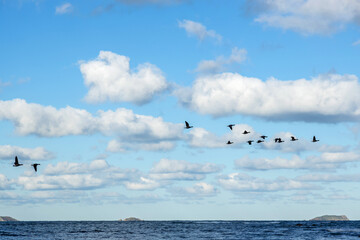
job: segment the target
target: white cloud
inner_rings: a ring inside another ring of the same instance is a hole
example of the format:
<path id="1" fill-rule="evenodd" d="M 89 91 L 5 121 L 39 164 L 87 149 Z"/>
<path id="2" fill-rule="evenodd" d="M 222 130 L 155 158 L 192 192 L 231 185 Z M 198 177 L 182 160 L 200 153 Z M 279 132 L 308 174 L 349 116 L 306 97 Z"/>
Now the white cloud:
<path id="1" fill-rule="evenodd" d="M 260 158 L 252 159 L 247 156 L 234 161 L 237 168 L 240 168 L 256 170 L 284 169 L 336 169 L 340 167 L 344 164 L 349 162 L 353 162 L 360 161 L 360 155 L 356 153 L 352 152 L 327 152 L 322 154 L 319 156 L 309 156 L 304 159 L 296 155 L 289 159 L 278 157 L 272 159 L 264 158 Z"/>
<path id="2" fill-rule="evenodd" d="M 194 198 L 198 198 L 211 197 L 215 196 L 220 192 L 217 188 L 210 184 L 203 182 L 199 182 L 190 187 L 176 187 L 170 190 L 173 195 L 177 197 L 184 197 L 193 199 Z"/>
<path id="3" fill-rule="evenodd" d="M 130 190 L 153 190 L 163 185 L 161 183 L 149 178 L 143 177 L 139 177 L 141 178 L 137 181 L 126 182 L 124 183 L 126 188 Z"/>
<path id="4" fill-rule="evenodd" d="M 48 160 L 54 157 L 54 155 L 50 152 L 49 152 L 42 147 L 32 148 L 24 148 L 16 146 L 6 145 L 0 145 L 0 159 L 13 159 L 16 155 L 20 158 L 20 162 L 22 159 L 26 160 L 30 159 L 31 160 Z"/>
<path id="5" fill-rule="evenodd" d="M 51 137 L 69 135 L 75 135 L 92 133 L 95 129 L 96 125 L 95 119 L 87 111 L 70 107 L 62 108 L 58 110 L 51 106 L 44 106 L 32 103 L 28 103 L 24 100 L 20 99 L 13 99 L 15 100 L 4 101 L 0 101 L 0 120 L 8 120 L 14 123 L 17 132 L 22 135 L 35 134 L 40 136 Z"/>
<path id="6" fill-rule="evenodd" d="M 34 176 L 22 176 L 18 178 L 17 183 L 22 186 L 27 190 L 48 190 L 69 189 L 90 189 L 97 188 L 101 187 L 105 185 L 105 180 L 98 178 L 91 174 L 63 174 L 65 175 L 51 176 L 42 175 Z"/>
<path id="7" fill-rule="evenodd" d="M 218 180 L 219 184 L 226 189 L 232 191 L 247 191 L 251 192 L 256 191 L 264 192 L 271 191 L 281 191 L 292 190 L 307 189 L 311 189 L 315 187 L 313 186 L 296 180 L 288 179 L 283 177 L 279 177 L 274 180 L 269 180 L 248 176 L 250 175 L 239 173 L 231 173 L 231 174 L 219 176 Z"/>
<path id="8" fill-rule="evenodd" d="M 217 41 L 221 41 L 222 39 L 221 35 L 217 34 L 214 30 L 207 30 L 207 28 L 203 25 L 201 23 L 188 20 L 184 19 L 186 20 L 180 21 L 179 20 L 178 25 L 180 28 L 184 28 L 187 33 L 192 36 L 194 36 L 200 40 L 201 41 L 205 39 L 206 38 L 213 38 L 217 40 Z"/>
<path id="9" fill-rule="evenodd" d="M 50 106 L 43 106 L 38 104 L 28 103 L 24 100 L 20 99 L 5 101 L 0 101 L 0 120 L 10 120 L 15 126 L 16 132 L 22 135 L 26 135 L 33 134 L 44 137 L 55 137 L 71 135 L 84 135 L 97 133 L 101 133 L 105 135 L 114 135 L 119 139 L 117 140 L 127 148 L 133 148 L 132 144 L 140 145 L 142 149 L 155 150 L 166 150 L 170 149 L 174 146 L 172 142 L 183 138 L 183 124 L 176 124 L 164 122 L 162 118 L 135 114 L 131 110 L 120 108 L 113 111 L 99 111 L 95 117 L 85 110 L 69 107 L 57 109 Z M 107 148 L 112 151 L 121 151 L 116 142 L 111 142 Z M 42 149 L 37 149 L 38 152 Z"/>
<path id="10" fill-rule="evenodd" d="M 202 128 L 193 128 L 188 134 L 188 142 L 191 147 L 201 147 L 212 148 L 225 147 L 226 145 L 226 141 L 220 137 L 219 137 L 212 133 Z"/>
<path id="11" fill-rule="evenodd" d="M 110 167 L 106 161 L 101 159 L 97 160 L 94 160 L 90 163 L 78 163 L 60 162 L 56 165 L 48 164 L 46 168 L 43 173 L 47 175 L 51 175 L 70 174 L 75 174 L 86 173 L 92 171 L 102 170 L 106 169 Z"/>
<path id="12" fill-rule="evenodd" d="M 177 172 L 198 173 L 212 173 L 217 172 L 222 168 L 212 163 L 199 164 L 201 163 L 194 163 L 188 162 L 184 160 L 176 160 L 162 159 L 158 162 L 156 162 L 151 170 L 152 173 L 172 173 Z"/>
<path id="13" fill-rule="evenodd" d="M 281 28 L 285 30 L 292 30 L 306 35 L 315 34 L 331 34 L 344 28 L 348 24 L 355 23 L 360 24 L 360 0 L 344 0 L 340 1 L 336 0 L 291 0 L 287 1 L 279 0 L 260 0 L 252 1 L 248 0 L 247 2 L 249 6 L 257 7 L 259 15 L 255 20 L 257 22 L 263 23 L 269 26 Z"/>
<path id="14" fill-rule="evenodd" d="M 215 173 L 221 171 L 222 167 L 218 165 L 210 163 L 203 163 L 205 164 L 198 163 L 194 163 L 188 162 L 184 160 L 176 160 L 162 159 L 158 162 L 156 162 L 150 172 L 150 177 L 154 179 L 161 180 L 200 180 L 205 178 L 207 174 Z"/>
<path id="15" fill-rule="evenodd" d="M 27 190 L 67 190 L 76 189 L 80 190 L 100 188 L 116 185 L 126 185 L 130 182 L 135 182 L 142 177 L 142 174 L 136 170 L 126 169 L 122 169 L 110 165 L 104 160 L 100 159 L 98 160 L 94 160 L 89 163 L 80 163 L 60 162 L 55 165 L 50 164 L 45 167 L 42 175 L 37 175 L 32 172 L 25 176 L 20 177 L 15 181 L 18 185 L 22 186 Z"/>
<path id="16" fill-rule="evenodd" d="M 155 117 L 135 114 L 130 110 L 121 108 L 114 111 L 111 110 L 107 111 L 99 111 L 98 126 L 100 132 L 110 135 L 114 133 L 117 135 L 122 136 L 129 141 L 134 140 L 142 142 L 150 142 L 154 140 L 177 140 L 182 138 L 183 124 L 176 124 L 164 122 L 161 117 Z"/>
<path id="17" fill-rule="evenodd" d="M 61 5 L 56 7 L 55 13 L 59 15 L 67 14 L 72 12 L 73 10 L 73 5 L 70 3 L 65 3 Z"/>
<path id="18" fill-rule="evenodd" d="M 99 56 L 94 60 L 80 63 L 80 69 L 84 79 L 85 84 L 89 89 L 89 90 L 85 98 L 87 102 L 96 103 L 104 102 L 108 100 L 115 102 L 131 102 L 140 105 L 144 104 L 150 101 L 154 96 L 163 92 L 168 88 L 168 84 L 160 69 L 149 63 L 142 64 L 138 66 L 136 71 L 130 69 L 129 61 L 131 60 L 128 57 L 116 54 L 109 51 L 100 51 Z"/>
<path id="19" fill-rule="evenodd" d="M 0 175 L 0 190 L 9 189 L 11 188 L 12 182 L 12 181 L 8 179 L 5 175 L 1 174 Z"/>
<path id="20" fill-rule="evenodd" d="M 126 149 L 136 150 L 157 151 L 165 151 L 173 149 L 176 145 L 172 142 L 168 141 L 160 141 L 156 143 L 146 143 L 130 142 L 132 143 L 121 142 L 117 140 L 111 140 L 108 144 L 107 149 L 108 151 L 113 152 L 124 152 L 128 150 Z"/>
<path id="21" fill-rule="evenodd" d="M 216 117 L 239 114 L 261 117 L 274 120 L 288 120 L 316 122 L 331 122 L 352 121 L 360 119 L 360 87 L 358 79 L 355 75 L 344 75 L 332 74 L 320 75 L 310 80 L 302 79 L 290 81 L 283 81 L 272 78 L 265 81 L 255 78 L 250 78 L 234 73 L 223 73 L 221 74 L 202 76 L 196 79 L 195 83 L 191 89 L 186 89 L 177 92 L 181 102 L 192 109 L 202 114 L 209 114 Z"/>
<path id="22" fill-rule="evenodd" d="M 360 180 L 360 174 L 339 175 L 333 174 L 306 174 L 308 175 L 304 175 L 296 177 L 296 179 L 300 181 L 313 182 L 359 182 Z"/>
<path id="23" fill-rule="evenodd" d="M 246 58 L 247 51 L 244 49 L 239 49 L 235 47 L 235 48 L 232 49 L 232 51 L 231 55 L 227 58 L 223 57 L 225 56 L 220 56 L 218 57 L 214 60 L 204 60 L 199 63 L 195 71 L 197 72 L 204 73 L 215 73 L 220 72 L 224 70 L 224 65 L 229 65 L 233 63 L 239 63 L 243 62 Z"/>

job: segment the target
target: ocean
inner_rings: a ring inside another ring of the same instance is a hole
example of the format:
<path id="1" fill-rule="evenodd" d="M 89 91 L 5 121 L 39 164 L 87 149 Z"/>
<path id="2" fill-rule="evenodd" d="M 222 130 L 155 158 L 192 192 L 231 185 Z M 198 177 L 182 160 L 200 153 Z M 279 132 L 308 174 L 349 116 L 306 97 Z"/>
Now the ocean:
<path id="1" fill-rule="evenodd" d="M 274 239 L 278 240 L 285 239 L 307 239 L 311 240 L 318 239 L 360 239 L 360 221 L 318 221 L 315 222 L 311 221 L 153 221 L 131 222 L 107 221 L 22 221 L 18 222 L 0 222 L 0 240 L 16 240 L 20 239 L 27 240 L 34 240 L 91 239 L 105 239 L 109 240 L 116 239 L 207 239 Z"/>

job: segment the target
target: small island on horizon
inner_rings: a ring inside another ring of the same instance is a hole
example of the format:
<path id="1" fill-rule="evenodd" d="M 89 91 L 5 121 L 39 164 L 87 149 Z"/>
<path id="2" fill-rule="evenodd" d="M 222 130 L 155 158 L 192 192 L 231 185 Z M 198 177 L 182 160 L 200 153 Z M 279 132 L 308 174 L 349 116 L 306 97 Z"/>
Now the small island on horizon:
<path id="1" fill-rule="evenodd" d="M 117 221 L 131 221 L 129 222 L 136 221 L 144 221 L 140 219 L 135 217 L 128 217 L 130 218 L 120 219 Z"/>
<path id="2" fill-rule="evenodd" d="M 348 216 L 342 215 L 324 215 L 322 216 L 316 217 L 312 219 L 308 220 L 311 221 L 348 221 L 350 220 L 346 217 Z"/>
<path id="3" fill-rule="evenodd" d="M 18 220 L 9 216 L 0 216 L 0 222 L 9 221 L 18 221 Z"/>

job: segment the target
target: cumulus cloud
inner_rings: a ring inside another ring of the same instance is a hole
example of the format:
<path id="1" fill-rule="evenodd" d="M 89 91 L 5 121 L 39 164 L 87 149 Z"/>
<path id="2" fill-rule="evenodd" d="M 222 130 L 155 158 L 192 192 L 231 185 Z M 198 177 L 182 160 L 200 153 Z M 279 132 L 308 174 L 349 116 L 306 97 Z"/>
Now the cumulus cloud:
<path id="1" fill-rule="evenodd" d="M 190 36 L 194 36 L 201 41 L 205 39 L 206 38 L 213 38 L 217 40 L 217 41 L 221 41 L 222 40 L 222 36 L 218 34 L 213 30 L 209 30 L 202 24 L 198 22 L 190 21 L 192 20 L 185 20 L 187 19 L 180 21 L 179 20 L 178 25 L 179 27 L 185 29 L 185 30 Z"/>
<path id="2" fill-rule="evenodd" d="M 100 51 L 98 57 L 94 60 L 80 63 L 80 69 L 83 76 L 85 85 L 89 88 L 89 90 L 85 98 L 87 102 L 96 103 L 100 103 L 108 100 L 114 102 L 129 102 L 141 105 L 150 102 L 154 96 L 163 92 L 168 88 L 168 84 L 161 70 L 154 65 L 147 63 L 139 65 L 136 70 L 130 70 L 130 58 L 108 51 Z"/>
<path id="3" fill-rule="evenodd" d="M 139 171 L 128 169 L 121 169 L 117 167 L 109 165 L 105 160 L 100 159 L 98 160 L 94 160 L 89 163 L 80 163 L 60 162 L 55 165 L 50 164 L 45 167 L 42 175 L 37 175 L 32 172 L 25 176 L 20 176 L 15 182 L 27 190 L 69 190 L 76 189 L 80 190 L 102 188 L 115 185 L 125 185 L 129 182 L 136 181 L 143 175 Z"/>
<path id="4" fill-rule="evenodd" d="M 252 159 L 247 156 L 237 160 L 235 160 L 235 167 L 240 168 L 255 170 L 285 169 L 336 169 L 340 167 L 344 164 L 350 162 L 355 162 L 360 160 L 360 155 L 356 153 L 352 152 L 327 152 L 322 154 L 319 156 L 309 156 L 304 159 L 296 155 L 289 159 L 278 157 L 272 159 L 264 158 L 260 158 Z"/>
<path id="5" fill-rule="evenodd" d="M 128 181 L 124 183 L 127 189 L 132 190 L 153 190 L 163 185 L 159 182 L 155 180 L 145 177 L 141 177 L 136 181 Z"/>
<path id="6" fill-rule="evenodd" d="M 22 99 L 13 99 L 15 100 L 4 101 L 0 101 L 0 120 L 9 120 L 14 124 L 17 132 L 22 135 L 34 134 L 47 137 L 55 137 L 69 135 L 89 134 L 95 130 L 96 124 L 95 120 L 90 113 L 84 110 L 68 107 L 59 109 L 59 110 L 51 106 L 43 106 L 39 104 L 29 103 Z"/>
<path id="7" fill-rule="evenodd" d="M 232 51 L 231 55 L 227 58 L 223 56 L 219 56 L 214 60 L 204 60 L 199 63 L 195 71 L 197 72 L 204 73 L 215 73 L 219 72 L 224 71 L 224 65 L 229 65 L 235 63 L 239 63 L 243 62 L 246 58 L 247 51 L 244 49 L 239 49 L 236 47 L 232 49 Z"/>
<path id="8" fill-rule="evenodd" d="M 194 198 L 198 199 L 196 198 L 212 197 L 217 195 L 220 191 L 219 189 L 212 185 L 204 182 L 199 182 L 190 187 L 177 187 L 170 189 L 170 191 L 174 196 L 179 197 L 184 197 L 193 199 Z"/>
<path id="9" fill-rule="evenodd" d="M 105 181 L 91 174 L 63 174 L 65 175 L 49 176 L 44 175 L 34 176 L 22 176 L 17 179 L 17 183 L 22 186 L 27 190 L 48 190 L 71 189 L 93 189 L 101 187 L 105 185 Z"/>
<path id="10" fill-rule="evenodd" d="M 133 142 L 129 143 L 116 140 L 112 140 L 108 143 L 107 150 L 107 151 L 114 152 L 124 152 L 128 150 L 128 149 L 135 150 L 157 151 L 165 151 L 173 149 L 176 145 L 172 142 L 168 141 L 160 141 L 156 143 L 143 143 Z"/>
<path id="11" fill-rule="evenodd" d="M 16 146 L 6 145 L 1 145 L 0 148 L 0 159 L 12 159 L 17 155 L 20 159 L 25 160 L 48 160 L 54 157 L 54 155 L 53 154 L 42 147 L 32 148 L 24 148 Z"/>
<path id="12" fill-rule="evenodd" d="M 205 178 L 207 174 L 219 172 L 222 168 L 222 166 L 210 163 L 204 163 L 204 164 L 188 162 L 184 160 L 177 160 L 161 159 L 160 161 L 155 163 L 153 167 L 150 171 L 150 177 L 154 179 L 161 180 L 200 180 Z"/>
<path id="13" fill-rule="evenodd" d="M 183 138 L 183 124 L 177 124 L 166 122 L 160 117 L 155 117 L 136 114 L 130 110 L 122 108 L 106 111 L 99 111 L 95 116 L 85 110 L 69 107 L 57 109 L 50 106 L 43 106 L 38 104 L 28 103 L 24 100 L 20 99 L 5 101 L 0 101 L 0 120 L 9 120 L 14 124 L 16 132 L 22 135 L 26 135 L 33 134 L 44 137 L 55 137 L 71 135 L 83 135 L 99 133 L 109 136 L 116 136 L 118 142 L 124 143 L 125 148 L 131 148 L 132 143 L 140 144 L 142 149 L 157 150 L 166 150 L 174 147 L 172 141 L 178 140 Z M 120 151 L 121 149 L 116 142 L 110 142 L 108 148 L 111 151 Z"/>
<path id="14" fill-rule="evenodd" d="M 360 0 L 346 0 L 342 1 L 332 0 L 291 0 L 287 1 L 279 0 L 247 0 L 247 8 L 255 11 L 254 13 L 258 15 L 255 20 L 257 22 L 266 24 L 267 26 L 276 27 L 286 30 L 292 30 L 306 35 L 317 34 L 331 34 L 345 28 L 346 25 L 353 23 L 360 24 Z"/>
<path id="15" fill-rule="evenodd" d="M 178 180 L 182 181 L 187 180 L 201 180 L 205 178 L 207 174 L 219 172 L 223 167 L 210 163 L 198 164 L 185 161 L 163 159 L 155 163 L 149 173 L 144 173 L 136 169 L 123 169 L 110 165 L 104 159 L 100 159 L 85 163 L 60 162 L 55 165 L 50 164 L 45 167 L 41 175 L 37 175 L 33 171 L 29 172 L 24 176 L 22 176 L 12 181 L 26 190 L 36 191 L 51 190 L 82 190 L 104 188 L 112 186 L 124 186 L 127 190 L 146 191 L 150 191 L 173 184 L 173 181 Z M 0 188 L 6 188 L 12 182 L 3 180 Z M 0 180 L 6 177 L 0 175 Z"/>
<path id="16" fill-rule="evenodd" d="M 46 168 L 43 173 L 47 175 L 71 174 L 88 173 L 86 172 L 92 171 L 101 170 L 109 168 L 109 167 L 108 163 L 104 160 L 102 159 L 98 159 L 100 160 L 94 160 L 90 163 L 72 163 L 65 161 L 67 162 L 60 162 L 55 165 L 49 164 Z"/>
<path id="17" fill-rule="evenodd" d="M 191 89 L 184 89 L 175 93 L 183 104 L 202 114 L 208 114 L 216 117 L 239 114 L 261 117 L 266 119 L 277 120 L 319 122 L 330 122 L 355 121 L 360 119 L 360 85 L 358 79 L 355 75 L 344 75 L 332 74 L 320 75 L 309 80 L 303 79 L 288 81 L 283 81 L 273 78 L 263 81 L 257 78 L 250 78 L 234 73 L 223 73 L 213 75 L 201 76 L 197 78 Z"/>
<path id="18" fill-rule="evenodd" d="M 162 121 L 164 120 L 160 117 L 155 117 L 135 114 L 130 110 L 121 108 L 114 111 L 110 110 L 108 111 L 99 111 L 98 124 L 98 130 L 103 133 L 109 135 L 115 133 L 118 135 L 124 136 L 129 141 L 134 140 L 142 142 L 149 142 L 153 140 L 176 140 L 182 137 L 183 128 L 183 124 L 175 124 Z"/>
<path id="19" fill-rule="evenodd" d="M 61 15 L 71 13 L 73 10 L 73 5 L 70 3 L 65 3 L 61 5 L 56 7 L 55 12 L 57 15 Z"/>
<path id="20" fill-rule="evenodd" d="M 307 182 L 359 182 L 360 180 L 360 174 L 350 174 L 346 175 L 330 174 L 306 174 L 308 175 L 304 175 L 296 177 L 297 180 Z"/>
<path id="21" fill-rule="evenodd" d="M 9 189 L 11 188 L 12 182 L 12 181 L 8 179 L 5 175 L 1 174 L 0 175 L 0 190 Z"/>
<path id="22" fill-rule="evenodd" d="M 261 191 L 259 192 L 276 191 L 296 190 L 305 189 L 309 189 L 316 188 L 312 185 L 307 184 L 301 182 L 297 180 L 288 179 L 283 177 L 279 177 L 274 180 L 270 180 L 253 177 L 246 174 L 240 173 L 231 173 L 231 174 L 219 176 L 218 181 L 219 184 L 226 189 L 231 191 L 248 192 Z"/>

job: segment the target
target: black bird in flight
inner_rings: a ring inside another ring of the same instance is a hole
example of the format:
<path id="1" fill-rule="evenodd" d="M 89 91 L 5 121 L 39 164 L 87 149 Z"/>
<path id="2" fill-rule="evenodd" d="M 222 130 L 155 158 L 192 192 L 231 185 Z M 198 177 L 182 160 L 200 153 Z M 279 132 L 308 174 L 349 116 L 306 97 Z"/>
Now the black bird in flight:
<path id="1" fill-rule="evenodd" d="M 19 164 L 18 158 L 19 157 L 15 156 L 15 160 L 13 166 L 14 167 L 18 167 L 23 165 L 24 164 Z"/>
<path id="2" fill-rule="evenodd" d="M 249 132 L 245 130 L 244 130 L 243 134 L 246 134 L 251 133 Z"/>
<path id="3" fill-rule="evenodd" d="M 280 143 L 285 142 L 280 138 L 275 138 L 275 142 Z"/>
<path id="4" fill-rule="evenodd" d="M 274 141 L 277 142 L 282 139 L 280 138 L 275 138 Z"/>
<path id="5" fill-rule="evenodd" d="M 234 143 L 229 140 L 227 143 L 228 144 L 232 144 Z"/>
<path id="6" fill-rule="evenodd" d="M 188 129 L 193 128 L 193 126 L 190 126 L 188 122 L 186 120 L 185 122 L 185 128 Z"/>
<path id="7" fill-rule="evenodd" d="M 234 129 L 232 127 L 236 125 L 234 124 L 230 124 L 226 127 L 229 127 L 231 131 L 232 130 Z"/>
<path id="8" fill-rule="evenodd" d="M 37 166 L 41 164 L 35 163 L 35 164 L 31 164 L 32 167 L 33 165 L 35 172 L 37 172 Z"/>
<path id="9" fill-rule="evenodd" d="M 250 145 L 253 144 L 251 143 L 255 141 L 252 140 L 250 140 L 246 142 Z"/>
<path id="10" fill-rule="evenodd" d="M 318 142 L 319 140 L 315 138 L 317 137 L 313 136 L 313 138 L 312 142 Z"/>
<path id="11" fill-rule="evenodd" d="M 264 141 L 264 140 L 258 140 L 257 143 L 265 142 Z"/>
<path id="12" fill-rule="evenodd" d="M 297 141 L 298 139 L 293 136 L 291 136 L 291 140 L 289 141 Z"/>
<path id="13" fill-rule="evenodd" d="M 261 136 L 259 137 L 263 139 L 264 139 L 268 137 L 268 136 L 263 135 Z"/>

